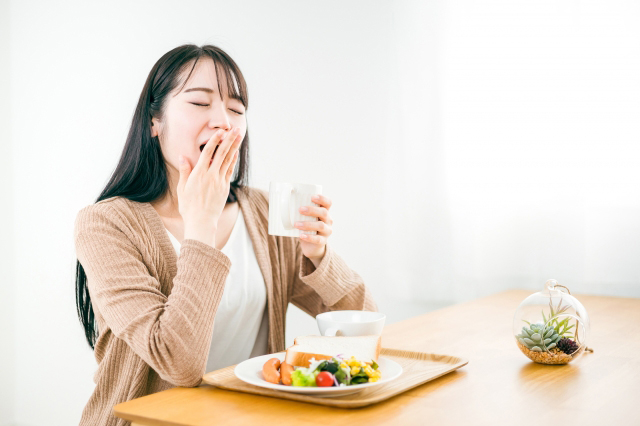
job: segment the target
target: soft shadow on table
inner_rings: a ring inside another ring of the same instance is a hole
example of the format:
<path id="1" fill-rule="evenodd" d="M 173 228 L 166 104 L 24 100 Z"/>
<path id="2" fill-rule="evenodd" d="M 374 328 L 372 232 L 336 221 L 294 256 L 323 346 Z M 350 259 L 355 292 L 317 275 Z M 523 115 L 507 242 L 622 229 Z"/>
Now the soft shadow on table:
<path id="1" fill-rule="evenodd" d="M 573 396 L 582 379 L 580 366 L 571 364 L 559 365 L 545 365 L 532 362 L 523 366 L 519 371 L 520 387 L 527 391 L 527 393 L 534 392 L 536 396 L 537 401 L 557 404 L 559 401 L 563 401 Z"/>
<path id="2" fill-rule="evenodd" d="M 392 397 L 395 398 L 400 395 L 411 397 L 422 397 L 431 393 L 441 390 L 442 387 L 447 386 L 457 381 L 462 380 L 467 377 L 468 373 L 464 368 L 452 372 L 433 380 L 418 386 L 403 393 Z"/>

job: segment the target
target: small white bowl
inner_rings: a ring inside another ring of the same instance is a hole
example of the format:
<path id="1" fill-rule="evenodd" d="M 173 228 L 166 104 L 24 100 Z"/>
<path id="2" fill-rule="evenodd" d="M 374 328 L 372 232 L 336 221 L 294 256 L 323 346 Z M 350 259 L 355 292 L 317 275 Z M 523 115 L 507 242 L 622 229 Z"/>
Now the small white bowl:
<path id="1" fill-rule="evenodd" d="M 374 335 L 381 335 L 385 324 L 386 315 L 378 312 L 351 310 L 343 310 L 341 311 L 331 311 L 319 314 L 316 318 L 321 335 L 326 336 L 351 336 Z"/>

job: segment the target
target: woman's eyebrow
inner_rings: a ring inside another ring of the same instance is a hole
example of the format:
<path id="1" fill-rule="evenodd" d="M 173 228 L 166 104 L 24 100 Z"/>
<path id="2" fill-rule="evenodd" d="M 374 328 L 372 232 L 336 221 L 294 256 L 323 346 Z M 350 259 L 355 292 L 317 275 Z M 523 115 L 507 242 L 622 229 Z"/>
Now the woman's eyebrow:
<path id="1" fill-rule="evenodd" d="M 199 91 L 203 91 L 208 93 L 212 93 L 215 91 L 211 90 L 213 89 L 200 87 L 196 87 L 194 88 L 190 88 L 185 90 L 184 92 Z"/>

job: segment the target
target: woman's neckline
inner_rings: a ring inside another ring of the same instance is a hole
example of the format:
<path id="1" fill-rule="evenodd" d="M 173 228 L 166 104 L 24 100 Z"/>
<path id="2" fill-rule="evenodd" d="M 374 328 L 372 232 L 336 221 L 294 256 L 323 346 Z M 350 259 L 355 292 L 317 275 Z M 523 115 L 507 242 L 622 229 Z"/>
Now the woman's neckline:
<path id="1" fill-rule="evenodd" d="M 160 216 L 150 202 L 138 202 L 149 226 L 159 245 L 164 258 L 168 265 L 170 276 L 174 276 L 177 272 L 177 254 Z M 242 212 L 249 236 L 257 253 L 260 265 L 263 275 L 269 286 L 272 284 L 269 276 L 267 267 L 269 260 L 267 242 L 262 240 L 260 236 L 261 232 L 258 228 L 255 217 L 249 205 L 250 201 L 243 190 L 237 190 L 237 201 Z"/>
<path id="2" fill-rule="evenodd" d="M 238 212 L 234 224 L 227 240 L 223 246 L 218 250 L 224 251 L 228 247 L 230 242 L 235 238 L 235 234 L 240 231 L 236 231 L 239 226 L 243 226 L 241 221 L 245 221 L 242 214 L 242 209 L 238 206 Z M 180 242 L 165 226 L 166 231 L 169 235 L 172 245 L 178 244 L 179 248 L 182 244 Z"/>

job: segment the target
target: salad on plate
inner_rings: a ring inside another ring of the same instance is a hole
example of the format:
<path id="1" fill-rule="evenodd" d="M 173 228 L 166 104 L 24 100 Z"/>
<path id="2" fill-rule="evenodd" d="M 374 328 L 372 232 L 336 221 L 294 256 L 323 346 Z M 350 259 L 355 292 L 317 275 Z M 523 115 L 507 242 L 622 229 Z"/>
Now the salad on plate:
<path id="1" fill-rule="evenodd" d="M 368 361 L 359 360 L 354 356 L 347 358 L 340 354 L 329 359 L 317 360 L 311 357 L 308 367 L 299 366 L 295 367 L 276 358 L 269 359 L 264 365 L 262 371 L 264 379 L 270 383 L 301 387 L 342 387 L 353 386 L 365 383 L 377 382 L 381 377 L 378 363 L 374 360 Z"/>

